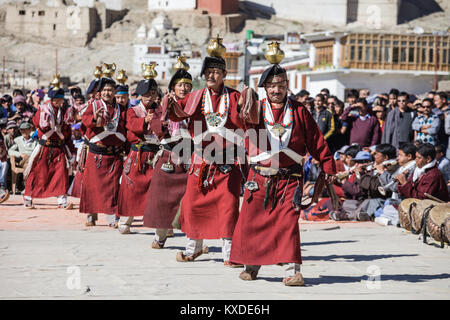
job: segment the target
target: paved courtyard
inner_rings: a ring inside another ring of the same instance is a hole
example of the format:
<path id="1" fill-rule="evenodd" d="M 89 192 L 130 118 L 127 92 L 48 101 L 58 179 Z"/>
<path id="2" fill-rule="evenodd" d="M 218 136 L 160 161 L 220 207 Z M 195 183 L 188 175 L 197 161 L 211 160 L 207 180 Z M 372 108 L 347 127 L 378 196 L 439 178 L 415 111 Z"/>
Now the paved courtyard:
<path id="1" fill-rule="evenodd" d="M 66 211 L 56 208 L 56 199 L 36 200 L 37 210 L 28 210 L 23 207 L 20 196 L 12 196 L 8 202 L 0 205 L 0 299 L 210 299 L 214 300 L 241 299 L 297 300 L 314 299 L 450 299 L 450 251 L 447 245 L 443 250 L 435 244 L 426 245 L 415 235 L 393 226 L 385 227 L 369 222 L 354 223 L 318 222 L 300 223 L 303 261 L 302 270 L 307 287 L 285 287 L 281 282 L 284 275 L 282 266 L 263 266 L 257 281 L 245 282 L 237 278 L 242 269 L 230 269 L 223 266 L 220 240 L 206 240 L 211 252 L 192 263 L 180 263 L 175 260 L 176 251 L 183 249 L 186 241 L 185 235 L 177 231 L 174 238 L 168 239 L 165 250 L 155 250 L 150 247 L 155 230 L 142 227 L 142 218 L 134 222 L 131 235 L 122 235 L 116 230 L 107 227 L 105 217 L 101 215 L 98 226 L 91 228 L 84 227 L 84 216 L 76 210 Z"/>

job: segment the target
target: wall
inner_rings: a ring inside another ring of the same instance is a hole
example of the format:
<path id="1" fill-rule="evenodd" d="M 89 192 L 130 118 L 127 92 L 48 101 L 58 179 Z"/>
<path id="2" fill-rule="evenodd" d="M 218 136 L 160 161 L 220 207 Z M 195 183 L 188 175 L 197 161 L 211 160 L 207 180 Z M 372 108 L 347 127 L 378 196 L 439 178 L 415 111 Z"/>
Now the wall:
<path id="1" fill-rule="evenodd" d="M 37 40 L 42 39 L 52 43 L 58 43 L 64 45 L 85 45 L 95 32 L 92 25 L 92 20 L 96 13 L 94 9 L 88 8 L 82 8 L 73 6 L 61 7 L 29 6 L 16 5 L 9 5 L 6 10 L 5 29 L 10 32 L 23 37 L 32 36 Z M 20 14 L 21 11 L 26 14 Z"/>
<path id="2" fill-rule="evenodd" d="M 220 14 L 218 15 L 226 14 L 230 14 L 237 13 L 238 11 L 238 0 L 198 0 L 197 3 L 197 8 L 200 9 L 208 11 L 208 13 L 213 14 Z"/>
<path id="3" fill-rule="evenodd" d="M 78 5 L 78 6 L 82 6 L 92 8 L 95 6 L 95 2 L 99 2 L 104 3 L 107 9 L 112 10 L 119 10 L 119 11 L 125 8 L 122 0 L 74 0 L 72 1 Z"/>
<path id="4" fill-rule="evenodd" d="M 148 0 L 148 9 L 151 10 L 191 10 L 196 8 L 196 0 Z"/>

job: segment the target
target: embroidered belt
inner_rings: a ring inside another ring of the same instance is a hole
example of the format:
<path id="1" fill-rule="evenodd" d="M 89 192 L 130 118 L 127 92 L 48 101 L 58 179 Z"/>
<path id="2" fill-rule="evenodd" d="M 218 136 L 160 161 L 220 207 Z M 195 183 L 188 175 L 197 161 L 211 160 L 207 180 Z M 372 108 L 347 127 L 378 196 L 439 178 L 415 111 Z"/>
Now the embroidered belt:
<path id="1" fill-rule="evenodd" d="M 124 151 L 124 147 L 122 146 L 107 146 L 103 147 L 96 144 L 90 143 L 89 144 L 89 151 L 95 154 L 104 155 L 119 155 Z"/>
<path id="2" fill-rule="evenodd" d="M 155 153 L 159 151 L 160 147 L 159 145 L 155 144 L 132 144 L 131 149 L 132 151 L 139 152 L 139 151 L 144 152 L 153 152 Z"/>
<path id="3" fill-rule="evenodd" d="M 65 141 L 63 140 L 56 141 L 46 140 L 40 139 L 39 142 L 40 145 L 45 147 L 54 148 L 61 148 L 65 145 Z"/>
<path id="4" fill-rule="evenodd" d="M 282 178 L 280 179 L 286 178 L 290 176 L 298 177 L 299 178 L 303 176 L 302 171 L 303 171 L 303 167 L 299 164 L 295 164 L 289 167 L 285 168 L 277 168 L 265 167 L 253 164 L 251 167 L 256 173 L 262 176 L 266 177 L 277 178 Z"/>

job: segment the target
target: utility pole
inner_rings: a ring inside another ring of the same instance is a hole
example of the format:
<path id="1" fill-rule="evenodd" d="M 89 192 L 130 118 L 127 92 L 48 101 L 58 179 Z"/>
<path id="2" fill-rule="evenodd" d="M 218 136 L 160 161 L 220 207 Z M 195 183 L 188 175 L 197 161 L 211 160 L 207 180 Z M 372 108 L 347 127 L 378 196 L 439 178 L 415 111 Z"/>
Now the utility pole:
<path id="1" fill-rule="evenodd" d="M 24 57 L 23 64 L 23 84 L 22 89 L 25 90 L 25 79 L 26 69 L 25 71 L 26 67 L 25 59 Z"/>
<path id="2" fill-rule="evenodd" d="M 6 62 L 6 58 L 7 57 L 3 56 L 3 64 L 2 81 L 2 96 L 5 92 L 5 76 Z"/>
<path id="3" fill-rule="evenodd" d="M 438 51 L 438 36 L 436 33 L 434 44 L 435 44 L 434 51 L 434 69 L 433 86 L 433 90 L 436 91 L 438 90 L 437 74 L 438 68 L 438 56 L 439 58 Z"/>
<path id="4" fill-rule="evenodd" d="M 57 75 L 58 71 L 58 49 L 56 49 L 56 57 L 55 61 L 56 59 L 55 72 Z"/>

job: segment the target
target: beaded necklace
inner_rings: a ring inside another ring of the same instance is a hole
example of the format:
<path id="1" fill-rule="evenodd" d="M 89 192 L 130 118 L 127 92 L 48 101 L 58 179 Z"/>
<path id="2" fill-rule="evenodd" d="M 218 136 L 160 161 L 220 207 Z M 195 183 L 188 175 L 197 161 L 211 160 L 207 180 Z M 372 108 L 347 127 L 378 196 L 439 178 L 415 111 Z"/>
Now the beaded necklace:
<path id="1" fill-rule="evenodd" d="M 226 87 L 224 87 L 221 95 L 221 99 L 219 105 L 219 112 L 213 112 L 212 104 L 208 89 L 205 89 L 202 97 L 202 101 L 201 112 L 204 116 L 209 125 L 216 127 L 223 121 L 223 119 L 227 117 L 229 108 L 228 93 Z M 207 106 L 210 111 L 205 111 L 207 96 L 208 94 L 208 106 Z"/>

